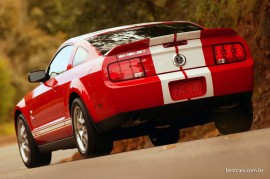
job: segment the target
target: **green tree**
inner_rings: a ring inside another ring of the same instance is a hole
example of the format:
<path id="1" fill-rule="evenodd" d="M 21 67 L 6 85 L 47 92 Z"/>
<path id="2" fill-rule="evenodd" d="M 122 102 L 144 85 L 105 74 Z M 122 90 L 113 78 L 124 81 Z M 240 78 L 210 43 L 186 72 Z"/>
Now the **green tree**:
<path id="1" fill-rule="evenodd" d="M 194 0 L 189 1 L 181 0 L 107 0 L 82 0 L 78 1 L 68 0 L 51 0 L 53 1 L 42 0 L 38 1 L 34 0 L 28 0 L 27 12 L 31 20 L 35 22 L 37 26 L 49 34 L 54 34 L 60 31 L 65 33 L 70 37 L 112 27 L 137 23 L 157 21 L 174 20 L 186 20 L 189 7 L 192 7 Z"/>
<path id="2" fill-rule="evenodd" d="M 8 65 L 7 64 L 4 60 L 0 59 L 0 99 L 1 103 L 0 104 L 0 122 L 7 120 L 7 117 L 5 117 L 9 114 L 13 107 L 15 94 L 15 90 L 12 84 L 12 80 L 10 72 L 8 69 Z"/>

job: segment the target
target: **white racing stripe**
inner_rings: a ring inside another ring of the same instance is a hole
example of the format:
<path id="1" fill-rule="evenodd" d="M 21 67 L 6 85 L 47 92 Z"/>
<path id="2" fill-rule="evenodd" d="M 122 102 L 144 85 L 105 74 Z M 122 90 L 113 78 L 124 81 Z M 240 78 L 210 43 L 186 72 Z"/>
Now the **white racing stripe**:
<path id="1" fill-rule="evenodd" d="M 90 67 L 89 71 L 89 75 L 91 73 L 94 73 L 102 70 L 102 66 L 105 58 L 103 57 L 98 58 L 100 59 L 93 60 L 89 62 Z"/>
<path id="2" fill-rule="evenodd" d="M 32 132 L 33 137 L 35 138 L 45 135 L 49 133 L 54 132 L 58 130 L 62 129 L 68 126 L 72 125 L 72 123 L 71 118 L 70 118 L 63 120 L 63 118 L 59 118 L 61 119 L 55 120 L 55 121 L 44 125 L 34 129 Z"/>
<path id="3" fill-rule="evenodd" d="M 203 67 L 205 68 L 200 68 L 196 69 L 188 70 L 185 71 L 189 79 L 190 78 L 201 77 L 205 77 L 206 81 L 206 94 L 203 96 L 198 97 L 194 98 L 191 99 L 198 99 L 203 98 L 210 97 L 214 96 L 213 85 L 212 79 L 211 72 L 208 67 Z"/>
<path id="4" fill-rule="evenodd" d="M 179 33 L 177 35 L 176 41 L 189 40 L 195 39 L 199 39 L 201 35 L 201 31 L 200 30 L 198 31 L 193 31 L 189 32 Z M 151 38 L 150 41 L 149 45 L 150 47 L 152 46 L 159 45 L 165 43 L 173 42 L 174 40 L 174 34 L 170 35 L 168 35 L 164 36 Z"/>
<path id="5" fill-rule="evenodd" d="M 69 119 L 66 119 L 64 123 L 66 127 L 72 125 L 72 121 L 71 118 L 67 118 Z"/>
<path id="6" fill-rule="evenodd" d="M 199 39 L 201 36 L 201 30 L 197 31 L 194 31 L 182 33 L 178 33 L 177 35 L 177 39 L 175 40 L 179 41 L 193 39 Z"/>
<path id="7" fill-rule="evenodd" d="M 158 76 L 161 82 L 163 95 L 164 103 L 164 104 L 168 104 L 182 101 L 187 101 L 187 99 L 183 100 L 175 101 L 172 100 L 169 89 L 169 82 L 174 81 L 180 80 L 184 80 L 185 78 L 185 77 L 181 71 L 178 72 L 170 73 L 159 75 Z"/>
<path id="8" fill-rule="evenodd" d="M 157 45 L 159 46 L 154 46 L 150 47 L 150 51 L 152 56 L 153 63 L 157 74 L 162 73 L 170 72 L 179 70 L 179 67 L 175 66 L 173 63 L 173 59 L 176 53 L 175 51 L 175 47 L 164 48 L 163 45 Z M 178 46 L 179 52 L 179 54 L 185 55 L 186 59 L 186 63 L 183 67 L 183 69 L 202 67 L 206 65 L 202 48 L 201 40 L 199 39 L 196 39 L 192 40 L 187 40 L 188 44 L 186 45 Z"/>
<path id="9" fill-rule="evenodd" d="M 177 103 L 175 102 L 187 101 L 188 99 L 174 101 L 171 97 L 169 89 L 169 82 L 181 80 L 184 80 L 185 78 L 185 77 L 182 71 L 178 71 L 180 72 L 176 72 L 159 75 L 158 76 L 161 82 L 163 95 L 164 103 L 164 104 Z M 204 67 L 202 68 L 194 69 L 185 71 L 188 77 L 188 79 L 192 78 L 201 77 L 205 77 L 206 81 L 206 94 L 202 96 L 194 98 L 191 98 L 191 100 L 194 99 L 204 98 L 214 96 L 213 90 L 213 86 L 211 74 L 210 69 L 209 71 L 208 67 Z"/>
<path id="10" fill-rule="evenodd" d="M 149 43 L 149 47 L 165 43 L 173 42 L 174 40 L 174 35 L 166 35 L 166 36 L 151 38 Z"/>
<path id="11" fill-rule="evenodd" d="M 169 89 L 169 82 L 187 79 L 199 77 L 204 77 L 206 80 L 206 94 L 202 96 L 191 99 L 196 99 L 214 96 L 212 78 L 210 70 L 206 67 L 206 64 L 202 48 L 202 44 L 200 39 L 201 31 L 192 31 L 194 32 L 180 33 L 176 34 L 175 39 L 173 34 L 162 38 L 156 38 L 150 39 L 150 50 L 152 57 L 153 63 L 157 74 L 162 74 L 158 76 L 161 82 L 164 102 L 164 104 L 168 104 L 173 103 L 190 100 L 189 99 L 179 100 L 172 100 L 171 95 Z M 184 55 L 186 59 L 186 64 L 180 68 L 184 71 L 179 71 L 180 67 L 174 65 L 173 60 L 176 53 Z M 187 44 L 174 47 L 164 48 L 162 43 L 178 41 L 182 41 L 183 40 L 187 40 Z"/>

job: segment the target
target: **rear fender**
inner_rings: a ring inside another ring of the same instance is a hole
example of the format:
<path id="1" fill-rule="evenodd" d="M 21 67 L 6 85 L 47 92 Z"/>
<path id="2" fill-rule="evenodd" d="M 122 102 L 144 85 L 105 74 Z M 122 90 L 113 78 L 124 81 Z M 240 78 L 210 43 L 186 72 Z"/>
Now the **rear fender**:
<path id="1" fill-rule="evenodd" d="M 94 119 L 95 119 L 97 115 L 96 116 L 94 104 L 90 97 L 90 96 L 87 90 L 86 91 L 86 86 L 84 85 L 80 79 L 76 78 L 71 81 L 69 90 L 68 94 L 70 95 L 66 98 L 65 107 L 66 107 L 65 112 L 67 112 L 66 116 L 71 116 L 71 112 L 70 108 L 71 108 L 72 101 L 70 101 L 71 99 L 71 95 L 74 94 L 78 95 L 83 102 L 85 106 L 86 106 L 90 116 L 91 116 L 92 121 L 94 124 Z"/>

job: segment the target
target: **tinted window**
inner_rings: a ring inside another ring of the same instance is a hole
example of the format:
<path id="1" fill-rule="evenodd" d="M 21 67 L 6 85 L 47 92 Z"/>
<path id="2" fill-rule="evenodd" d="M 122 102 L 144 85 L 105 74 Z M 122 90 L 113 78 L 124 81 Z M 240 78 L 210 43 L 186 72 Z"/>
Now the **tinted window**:
<path id="1" fill-rule="evenodd" d="M 71 56 L 71 51 L 72 53 L 73 46 L 66 46 L 60 51 L 58 53 L 55 57 L 50 65 L 49 69 L 48 74 L 50 78 L 53 78 L 59 74 L 60 74 L 66 71 L 70 56 Z"/>
<path id="2" fill-rule="evenodd" d="M 80 47 L 79 46 L 74 57 L 73 64 L 73 66 L 75 66 L 82 63 L 82 62 L 86 61 L 88 54 L 88 53 L 84 48 Z"/>
<path id="3" fill-rule="evenodd" d="M 88 40 L 91 44 L 99 50 L 103 55 L 113 48 L 117 46 L 148 38 L 150 38 L 167 35 L 177 33 L 179 33 L 191 31 L 202 30 L 202 28 L 189 23 L 171 23 L 169 24 L 156 24 L 147 26 L 131 28 L 132 29 L 125 29 L 117 31 L 107 33 L 95 36 L 90 37 Z"/>

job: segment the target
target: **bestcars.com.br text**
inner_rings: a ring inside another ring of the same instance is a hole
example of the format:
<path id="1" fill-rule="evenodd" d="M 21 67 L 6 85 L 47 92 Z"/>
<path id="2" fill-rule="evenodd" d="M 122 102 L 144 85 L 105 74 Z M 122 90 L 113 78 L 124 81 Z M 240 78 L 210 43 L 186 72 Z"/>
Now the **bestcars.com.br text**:
<path id="1" fill-rule="evenodd" d="M 225 173 L 263 173 L 263 169 L 258 168 L 256 169 L 230 169 L 226 168 L 225 171 Z"/>

